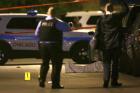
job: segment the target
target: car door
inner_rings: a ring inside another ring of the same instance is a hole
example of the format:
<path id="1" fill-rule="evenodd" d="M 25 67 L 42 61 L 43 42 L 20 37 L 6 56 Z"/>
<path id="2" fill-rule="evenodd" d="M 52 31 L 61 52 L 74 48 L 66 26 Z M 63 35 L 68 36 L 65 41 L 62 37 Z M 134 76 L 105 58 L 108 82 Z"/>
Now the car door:
<path id="1" fill-rule="evenodd" d="M 40 20 L 44 17 L 36 17 L 28 16 L 24 16 L 22 17 L 12 17 L 10 21 L 8 22 L 5 33 L 11 37 L 13 38 L 9 40 L 11 43 L 12 49 L 17 50 L 36 50 L 38 49 L 37 38 L 34 34 L 35 29 L 39 21 Z"/>

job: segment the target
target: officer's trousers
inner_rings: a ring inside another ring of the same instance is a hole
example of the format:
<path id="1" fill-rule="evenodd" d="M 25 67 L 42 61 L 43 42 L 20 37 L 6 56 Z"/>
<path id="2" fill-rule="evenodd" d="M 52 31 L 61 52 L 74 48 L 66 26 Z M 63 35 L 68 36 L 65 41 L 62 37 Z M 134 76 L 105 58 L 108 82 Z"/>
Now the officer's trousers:
<path id="1" fill-rule="evenodd" d="M 120 48 L 113 48 L 115 49 L 103 50 L 103 60 L 104 74 L 104 82 L 109 82 L 110 81 L 110 77 L 111 77 L 111 81 L 113 82 L 117 82 L 117 81 L 119 77 L 119 73 L 118 68 L 120 66 L 118 66 L 120 58 L 121 50 Z"/>
<path id="2" fill-rule="evenodd" d="M 39 44 L 39 48 L 43 62 L 42 62 L 40 70 L 40 79 L 43 83 L 44 82 L 46 81 L 46 77 L 49 69 L 49 63 L 51 59 L 52 65 L 52 74 L 51 72 L 52 85 L 56 86 L 59 85 L 60 81 L 60 75 L 62 64 L 62 47 L 60 45 L 54 44 Z"/>

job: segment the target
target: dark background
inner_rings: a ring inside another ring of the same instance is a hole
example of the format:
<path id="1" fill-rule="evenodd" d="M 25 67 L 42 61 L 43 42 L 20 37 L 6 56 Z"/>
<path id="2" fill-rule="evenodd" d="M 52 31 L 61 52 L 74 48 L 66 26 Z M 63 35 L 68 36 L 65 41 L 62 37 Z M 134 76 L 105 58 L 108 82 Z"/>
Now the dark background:
<path id="1" fill-rule="evenodd" d="M 63 3 L 66 2 L 72 2 L 75 0 L 0 0 L 0 9 L 0 13 L 7 13 L 20 12 L 18 13 L 22 12 L 26 12 L 31 9 L 35 9 L 39 11 L 39 13 L 46 13 L 47 10 L 50 5 L 48 6 L 41 6 L 35 7 L 31 5 L 35 5 L 48 4 L 55 4 L 52 6 L 56 6 L 58 7 L 58 11 L 63 12 L 70 11 L 74 11 L 89 10 L 97 10 L 101 7 L 100 6 L 105 4 L 106 2 L 110 1 L 114 3 L 115 4 L 117 4 L 119 0 L 87 0 L 87 2 L 79 3 Z M 132 4 L 137 3 L 135 4 L 140 4 L 140 0 L 125 0 L 128 4 Z M 11 7 L 16 7 L 19 6 L 31 6 L 33 7 L 23 8 L 25 7 L 14 9 L 10 9 Z M 2 9 L 4 8 L 9 8 L 9 9 L 1 10 Z M 82 0 L 77 0 L 80 1 L 84 1 Z"/>

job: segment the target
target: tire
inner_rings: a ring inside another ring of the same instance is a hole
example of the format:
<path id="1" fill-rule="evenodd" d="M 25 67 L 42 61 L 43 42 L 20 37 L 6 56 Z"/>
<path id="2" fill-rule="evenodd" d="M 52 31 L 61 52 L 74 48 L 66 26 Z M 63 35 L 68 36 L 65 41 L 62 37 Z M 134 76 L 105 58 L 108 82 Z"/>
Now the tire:
<path id="1" fill-rule="evenodd" d="M 90 63 L 89 59 L 89 55 L 88 51 L 89 47 L 89 43 L 87 42 L 79 42 L 74 45 L 72 47 L 70 51 L 70 55 L 73 61 L 74 61 L 78 64 L 89 64 Z"/>
<path id="2" fill-rule="evenodd" d="M 4 65 L 8 60 L 8 52 L 6 50 L 2 49 L 0 49 L 0 65 Z"/>

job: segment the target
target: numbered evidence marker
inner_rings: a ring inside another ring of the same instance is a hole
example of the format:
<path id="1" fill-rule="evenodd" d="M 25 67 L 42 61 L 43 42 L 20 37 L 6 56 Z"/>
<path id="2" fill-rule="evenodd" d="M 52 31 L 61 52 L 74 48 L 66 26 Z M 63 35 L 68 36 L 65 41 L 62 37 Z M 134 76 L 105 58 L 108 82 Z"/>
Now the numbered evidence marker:
<path id="1" fill-rule="evenodd" d="M 31 76 L 30 72 L 25 72 L 25 80 L 31 80 Z"/>

